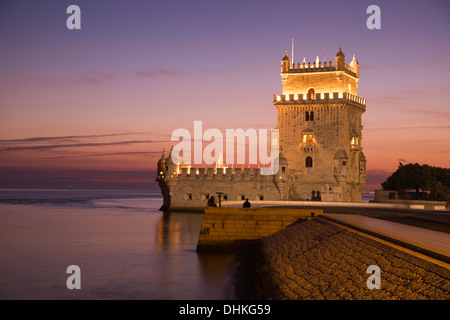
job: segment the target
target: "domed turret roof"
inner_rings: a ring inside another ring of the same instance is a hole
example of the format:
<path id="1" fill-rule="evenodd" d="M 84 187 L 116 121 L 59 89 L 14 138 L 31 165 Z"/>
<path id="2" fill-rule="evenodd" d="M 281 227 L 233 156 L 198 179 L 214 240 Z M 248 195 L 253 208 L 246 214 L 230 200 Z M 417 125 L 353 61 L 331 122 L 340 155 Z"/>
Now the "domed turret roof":
<path id="1" fill-rule="evenodd" d="M 165 161 L 165 165 L 168 166 L 174 163 L 172 159 L 172 152 L 173 148 L 172 146 L 169 154 L 166 158 Z"/>
<path id="2" fill-rule="evenodd" d="M 345 150 L 343 149 L 341 149 L 337 151 L 334 157 L 334 159 L 348 159 L 348 156 Z"/>
<path id="3" fill-rule="evenodd" d="M 170 156 L 166 158 L 164 162 L 166 166 L 167 165 L 174 163 L 172 161 L 172 160 L 171 156 Z"/>
<path id="4" fill-rule="evenodd" d="M 359 63 L 356 59 L 355 54 L 353 54 L 353 58 L 351 62 L 350 63 L 351 66 L 358 66 L 359 64 Z"/>
<path id="5" fill-rule="evenodd" d="M 167 160 L 167 155 L 164 147 L 163 152 L 161 157 L 158 161 L 158 165 L 159 164 L 165 163 L 166 158 Z"/>
<path id="6" fill-rule="evenodd" d="M 341 45 L 339 48 L 338 54 L 337 52 L 336 56 L 341 57 L 345 57 L 345 56 L 341 49 Z"/>
<path id="7" fill-rule="evenodd" d="M 282 59 L 282 61 L 286 61 L 291 59 L 290 58 L 289 59 L 288 54 L 286 50 L 285 55 Z"/>
<path id="8" fill-rule="evenodd" d="M 288 166 L 288 161 L 281 149 L 280 148 L 279 157 L 279 165 Z"/>

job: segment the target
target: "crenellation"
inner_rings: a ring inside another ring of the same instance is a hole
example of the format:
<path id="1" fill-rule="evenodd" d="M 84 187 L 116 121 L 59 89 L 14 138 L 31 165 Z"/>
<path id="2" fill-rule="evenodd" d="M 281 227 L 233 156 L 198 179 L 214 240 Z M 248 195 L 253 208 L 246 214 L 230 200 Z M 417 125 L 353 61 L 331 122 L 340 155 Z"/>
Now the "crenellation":
<path id="1" fill-rule="evenodd" d="M 347 74 L 353 77 L 358 77 L 359 69 L 359 65 L 355 66 L 345 63 L 337 67 L 333 64 L 331 60 L 329 62 L 325 61 L 324 62 L 320 61 L 311 63 L 312 62 L 306 62 L 294 64 L 290 65 L 283 70 L 283 72 L 288 74 L 293 73 L 301 73 L 322 72 L 333 72 L 337 70 L 342 70 Z"/>
<path id="2" fill-rule="evenodd" d="M 278 106 L 279 105 L 285 105 L 290 107 L 294 107 L 296 105 L 304 103 L 309 103 L 314 102 L 318 100 L 325 100 L 322 102 L 331 103 L 340 103 L 344 100 L 348 100 L 356 103 L 362 106 L 366 106 L 366 100 L 362 98 L 348 92 L 318 92 L 314 94 L 302 94 L 274 95 L 274 104 Z M 328 101 L 333 100 L 335 101 Z M 286 104 L 289 103 L 289 105 Z"/>

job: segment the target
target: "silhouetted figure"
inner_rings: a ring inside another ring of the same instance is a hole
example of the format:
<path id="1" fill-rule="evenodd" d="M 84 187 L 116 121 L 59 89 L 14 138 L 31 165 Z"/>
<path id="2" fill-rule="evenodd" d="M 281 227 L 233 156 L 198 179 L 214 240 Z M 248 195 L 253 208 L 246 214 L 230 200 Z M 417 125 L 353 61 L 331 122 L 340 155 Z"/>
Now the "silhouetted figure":
<path id="1" fill-rule="evenodd" d="M 251 204 L 248 200 L 247 198 L 243 204 L 243 208 L 250 208 L 251 206 Z"/>
<path id="2" fill-rule="evenodd" d="M 210 197 L 207 203 L 208 206 L 213 207 L 217 207 L 217 205 L 216 205 L 214 196 L 213 196 L 211 197 Z"/>

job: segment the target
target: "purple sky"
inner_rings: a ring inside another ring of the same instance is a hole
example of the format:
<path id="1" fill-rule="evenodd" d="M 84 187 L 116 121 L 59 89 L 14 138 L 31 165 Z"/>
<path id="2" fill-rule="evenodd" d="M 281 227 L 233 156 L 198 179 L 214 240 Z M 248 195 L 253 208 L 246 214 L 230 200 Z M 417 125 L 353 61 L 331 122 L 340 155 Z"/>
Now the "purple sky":
<path id="1" fill-rule="evenodd" d="M 285 50 L 291 50 L 291 37 L 295 38 L 295 60 L 313 61 L 317 55 L 322 61 L 325 47 L 327 60 L 333 60 L 340 44 L 349 62 L 354 53 L 361 65 L 358 95 L 367 99 L 367 110 L 363 117 L 364 130 L 362 143 L 368 162 L 369 186 L 376 188 L 381 179 L 395 170 L 399 162 L 416 162 L 445 167 L 450 167 L 450 110 L 450 64 L 448 60 L 450 49 L 450 3 L 445 1 L 217 1 L 23 1 L 0 2 L 0 141 L 0 187 L 64 187 L 68 184 L 99 188 L 106 187 L 143 188 L 154 179 L 152 175 L 163 147 L 169 148 L 171 132 L 177 128 L 193 129 L 193 120 L 202 120 L 205 128 L 273 128 L 276 124 L 276 113 L 272 103 L 272 94 L 281 94 L 280 62 Z M 71 3 L 81 7 L 81 30 L 68 30 L 66 9 Z M 366 9 L 371 3 L 381 7 L 381 30 L 368 30 Z"/>

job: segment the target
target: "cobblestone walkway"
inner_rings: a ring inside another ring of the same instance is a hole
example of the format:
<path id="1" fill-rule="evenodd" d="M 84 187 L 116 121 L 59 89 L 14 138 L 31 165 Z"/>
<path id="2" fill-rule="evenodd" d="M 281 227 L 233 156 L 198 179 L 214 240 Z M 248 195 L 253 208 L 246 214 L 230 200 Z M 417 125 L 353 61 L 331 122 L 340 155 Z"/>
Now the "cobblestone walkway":
<path id="1" fill-rule="evenodd" d="M 443 299 L 448 300 L 450 296 L 450 270 L 444 268 L 330 223 L 320 218 L 316 218 L 310 221 L 297 223 L 256 243 L 240 253 L 241 264 L 237 269 L 235 277 L 236 297 L 240 299 L 345 299 Z M 371 274 L 365 273 L 369 265 L 378 265 L 381 270 L 381 289 L 368 289 L 366 283 Z"/>

